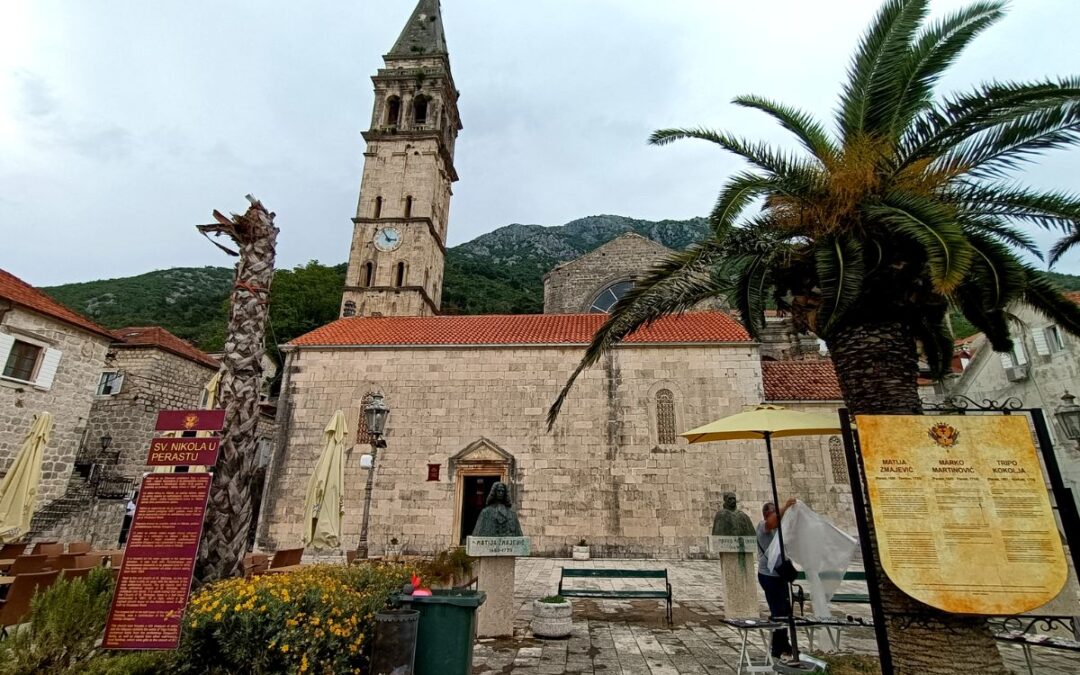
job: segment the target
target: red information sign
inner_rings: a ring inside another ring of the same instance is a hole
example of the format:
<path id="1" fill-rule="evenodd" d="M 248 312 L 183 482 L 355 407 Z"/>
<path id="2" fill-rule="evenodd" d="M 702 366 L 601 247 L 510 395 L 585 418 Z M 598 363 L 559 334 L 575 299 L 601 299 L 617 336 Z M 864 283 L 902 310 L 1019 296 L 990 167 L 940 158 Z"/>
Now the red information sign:
<path id="1" fill-rule="evenodd" d="M 182 615 L 189 595 L 193 570 L 201 536 L 205 510 L 212 478 L 208 473 L 150 474 L 144 478 L 105 632 L 102 647 L 113 649 L 175 649 L 179 641 Z"/>
<path id="2" fill-rule="evenodd" d="M 152 439 L 147 464 L 151 466 L 212 466 L 217 462 L 220 437 L 206 437 L 204 438 L 156 438 Z"/>
<path id="3" fill-rule="evenodd" d="M 220 431 L 224 425 L 225 411 L 220 409 L 213 410 L 164 410 L 159 412 L 155 427 L 155 431 Z"/>

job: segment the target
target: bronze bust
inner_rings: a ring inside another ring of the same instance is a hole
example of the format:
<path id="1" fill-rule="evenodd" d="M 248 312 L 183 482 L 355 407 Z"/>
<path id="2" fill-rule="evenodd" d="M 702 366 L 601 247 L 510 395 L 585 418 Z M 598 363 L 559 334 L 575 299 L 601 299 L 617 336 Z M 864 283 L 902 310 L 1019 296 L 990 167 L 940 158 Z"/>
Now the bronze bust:
<path id="1" fill-rule="evenodd" d="M 507 485 L 500 481 L 493 484 L 486 501 L 486 505 L 480 514 L 471 536 L 479 537 L 519 537 L 523 535 L 516 513 L 511 508 L 511 502 Z"/>
<path id="2" fill-rule="evenodd" d="M 736 493 L 728 491 L 723 494 L 723 509 L 715 514 L 712 531 L 713 536 L 755 536 L 755 528 L 749 516 L 736 508 Z"/>

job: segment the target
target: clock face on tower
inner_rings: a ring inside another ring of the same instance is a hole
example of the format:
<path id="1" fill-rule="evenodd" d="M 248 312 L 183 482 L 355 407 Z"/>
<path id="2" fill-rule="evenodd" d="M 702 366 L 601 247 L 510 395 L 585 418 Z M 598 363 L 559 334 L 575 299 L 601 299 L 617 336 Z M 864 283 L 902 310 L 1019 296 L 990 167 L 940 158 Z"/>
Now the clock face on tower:
<path id="1" fill-rule="evenodd" d="M 376 232 L 374 238 L 373 243 L 378 250 L 386 252 L 396 250 L 400 245 L 402 241 L 401 231 L 395 227 L 383 227 Z"/>

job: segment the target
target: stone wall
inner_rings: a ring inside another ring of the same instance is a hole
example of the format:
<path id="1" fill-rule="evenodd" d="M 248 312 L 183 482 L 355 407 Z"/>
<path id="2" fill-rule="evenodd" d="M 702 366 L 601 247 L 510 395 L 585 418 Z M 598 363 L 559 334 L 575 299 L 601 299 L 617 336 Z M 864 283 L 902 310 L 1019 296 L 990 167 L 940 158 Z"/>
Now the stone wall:
<path id="1" fill-rule="evenodd" d="M 0 476 L 5 474 L 30 429 L 34 416 L 42 411 L 52 413 L 54 423 L 52 435 L 44 453 L 41 484 L 38 499 L 39 505 L 58 497 L 65 491 L 78 447 L 86 431 L 87 421 L 107 350 L 108 339 L 39 314 L 16 307 L 0 314 L 0 331 L 40 342 L 62 351 L 55 377 L 49 389 L 44 390 L 29 384 L 0 379 Z"/>
<path id="2" fill-rule="evenodd" d="M 97 450 L 100 437 L 107 434 L 113 438 L 109 451 L 119 454 L 116 471 L 130 478 L 139 478 L 147 469 L 145 462 L 158 411 L 168 409 L 190 409 L 199 408 L 206 385 L 217 370 L 211 367 L 151 346 L 135 346 L 113 345 L 104 369 L 123 371 L 124 377 L 121 389 L 116 395 L 94 397 L 87 442 L 91 451 Z"/>
<path id="3" fill-rule="evenodd" d="M 545 412 L 581 356 L 581 347 L 300 350 L 290 354 L 278 426 L 287 434 L 271 467 L 259 546 L 270 549 L 300 545 L 305 488 L 320 452 L 323 427 L 337 408 L 346 412 L 351 432 L 355 432 L 363 397 L 374 388 L 382 391 L 392 409 L 385 451 L 381 451 L 372 502 L 371 537 L 372 552 L 381 551 L 391 535 L 399 538 L 410 551 L 434 551 L 456 542 L 458 485 L 469 461 L 507 467 L 522 523 L 538 555 L 564 555 L 581 537 L 589 541 L 596 555 L 684 557 L 701 553 L 724 490 L 736 490 L 748 513 L 768 497 L 766 459 L 762 443 L 659 444 L 656 395 L 665 388 L 675 395 L 675 429 L 682 431 L 756 404 L 762 397 L 760 363 L 756 346 L 625 346 L 581 378 L 552 433 L 546 430 Z M 353 445 L 346 460 L 345 546 L 354 548 L 359 536 L 366 472 L 359 468 L 359 457 L 369 446 Z M 440 464 L 440 481 L 427 481 L 428 464 Z"/>
<path id="4" fill-rule="evenodd" d="M 633 233 L 627 233 L 572 261 L 560 265 L 544 276 L 544 313 L 560 314 L 588 312 L 597 294 L 611 283 L 632 279 L 645 268 L 673 251 L 660 244 Z"/>

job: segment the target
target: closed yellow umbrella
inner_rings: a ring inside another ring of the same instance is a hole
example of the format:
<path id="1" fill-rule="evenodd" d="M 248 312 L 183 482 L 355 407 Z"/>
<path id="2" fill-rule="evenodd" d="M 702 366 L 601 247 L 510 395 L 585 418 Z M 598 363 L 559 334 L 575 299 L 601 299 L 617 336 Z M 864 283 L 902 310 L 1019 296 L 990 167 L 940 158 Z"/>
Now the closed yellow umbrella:
<path id="1" fill-rule="evenodd" d="M 337 410 L 324 430 L 324 445 L 322 454 L 308 483 L 304 512 L 305 516 L 304 544 L 319 549 L 340 547 L 343 510 L 344 472 L 344 451 L 345 439 L 348 432 L 343 411 Z"/>
<path id="2" fill-rule="evenodd" d="M 43 412 L 35 417 L 29 433 L 21 446 L 15 459 L 0 485 L 0 543 L 13 541 L 19 538 L 29 530 L 40 483 L 44 449 L 49 440 L 53 425 L 51 413 Z"/>
<path id="3" fill-rule="evenodd" d="M 755 409 L 729 416 L 680 434 L 691 443 L 727 440 L 764 439 L 766 444 L 771 485 L 774 503 L 779 511 L 779 501 L 776 483 L 771 438 L 784 437 L 837 434 L 841 431 L 838 414 L 834 413 L 829 414 L 800 412 L 769 404 L 760 404 Z M 794 616 L 789 616 L 788 621 L 793 653 L 797 660 L 799 655 Z M 782 528 L 777 528 L 781 559 L 786 559 Z"/>

